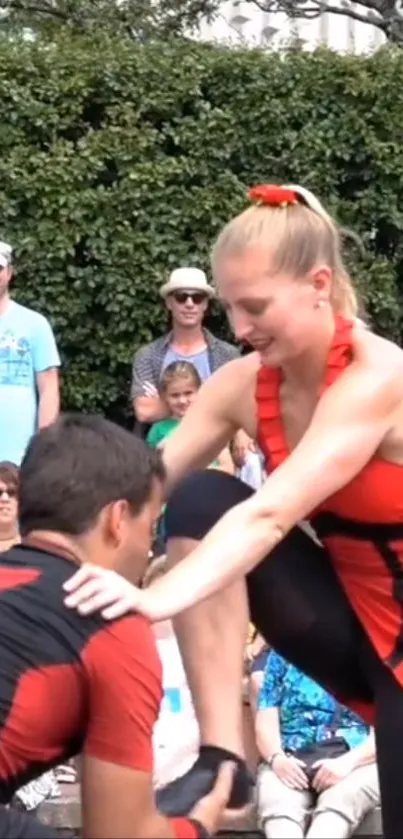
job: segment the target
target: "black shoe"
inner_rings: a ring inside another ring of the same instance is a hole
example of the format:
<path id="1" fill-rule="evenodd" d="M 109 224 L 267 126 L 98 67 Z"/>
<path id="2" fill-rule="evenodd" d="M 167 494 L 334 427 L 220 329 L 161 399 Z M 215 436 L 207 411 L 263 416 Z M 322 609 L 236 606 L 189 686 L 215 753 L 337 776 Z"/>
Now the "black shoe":
<path id="1" fill-rule="evenodd" d="M 232 790 L 228 806 L 232 809 L 241 809 L 251 801 L 252 796 L 253 782 L 245 762 L 238 757 L 221 749 L 213 747 L 202 747 L 198 758 L 189 771 L 156 792 L 157 808 L 163 813 L 170 816 L 180 816 L 188 814 L 198 801 L 205 796 L 213 789 L 221 763 L 227 760 L 234 760 L 237 765 L 235 772 Z"/>

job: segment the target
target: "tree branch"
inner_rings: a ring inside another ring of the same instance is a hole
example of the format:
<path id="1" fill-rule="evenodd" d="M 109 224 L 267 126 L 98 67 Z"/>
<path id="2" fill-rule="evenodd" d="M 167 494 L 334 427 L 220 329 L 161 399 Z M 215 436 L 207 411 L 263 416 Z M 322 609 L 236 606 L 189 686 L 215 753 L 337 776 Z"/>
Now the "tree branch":
<path id="1" fill-rule="evenodd" d="M 38 13 L 52 16 L 64 21 L 68 21 L 68 16 L 56 8 L 53 8 L 49 6 L 42 6 L 34 4 L 33 5 L 24 3 L 19 0 L 7 0 L 7 2 L 0 2 L 0 9 L 7 11 L 20 11 L 30 13 Z"/>
<path id="2" fill-rule="evenodd" d="M 370 0 L 358 0 L 359 5 L 363 6 L 369 10 L 369 15 L 364 14 L 349 6 L 343 7 L 336 7 L 323 0 L 318 0 L 312 5 L 306 5 L 299 2 L 294 3 L 290 0 L 267 0 L 266 2 L 259 0 L 248 0 L 264 12 L 283 13 L 292 18 L 299 19 L 313 19 L 324 13 L 336 14 L 340 16 L 349 17 L 359 22 L 373 25 L 383 30 L 386 28 L 386 24 L 382 17 L 381 13 Z"/>
<path id="3" fill-rule="evenodd" d="M 327 13 L 340 15 L 344 15 L 345 17 L 349 17 L 359 22 L 372 25 L 384 30 L 385 26 L 385 21 L 373 9 L 373 13 L 366 15 L 361 13 L 350 7 L 346 8 L 335 7 L 321 0 L 320 4 L 322 13 Z"/>

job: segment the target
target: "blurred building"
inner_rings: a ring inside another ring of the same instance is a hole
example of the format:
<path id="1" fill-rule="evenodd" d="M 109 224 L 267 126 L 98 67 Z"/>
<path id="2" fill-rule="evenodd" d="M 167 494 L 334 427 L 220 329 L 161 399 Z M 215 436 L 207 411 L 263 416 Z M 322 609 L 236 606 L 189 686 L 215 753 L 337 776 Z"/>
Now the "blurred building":
<path id="1" fill-rule="evenodd" d="M 312 50 L 321 45 L 326 46 L 341 52 L 358 53 L 369 53 L 378 48 L 385 40 L 383 33 L 371 24 L 358 21 L 344 15 L 327 13 L 311 20 L 290 20 L 284 13 L 265 13 L 252 2 L 237 2 L 237 0 L 226 0 L 222 5 L 219 13 L 211 24 L 205 23 L 200 27 L 199 35 L 203 40 L 216 41 L 236 45 L 248 45 L 281 49 L 293 43 L 307 50 Z M 331 4 L 342 9 L 349 6 L 364 15 L 364 7 L 356 5 L 348 0 L 336 0 Z"/>

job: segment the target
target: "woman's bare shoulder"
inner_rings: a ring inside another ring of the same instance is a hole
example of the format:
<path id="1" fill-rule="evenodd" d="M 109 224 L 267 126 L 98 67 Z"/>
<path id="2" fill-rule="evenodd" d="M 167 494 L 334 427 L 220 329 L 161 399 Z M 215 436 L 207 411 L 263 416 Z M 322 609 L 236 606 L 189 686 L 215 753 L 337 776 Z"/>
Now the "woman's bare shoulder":
<path id="1" fill-rule="evenodd" d="M 199 409 L 203 404 L 210 414 L 212 409 L 216 415 L 225 416 L 235 428 L 244 428 L 251 437 L 255 432 L 255 408 L 254 397 L 256 385 L 256 377 L 261 363 L 258 353 L 251 353 L 246 356 L 229 361 L 221 367 L 204 383 L 194 404 Z"/>
<path id="2" fill-rule="evenodd" d="M 393 374 L 394 370 L 397 375 L 401 375 L 403 371 L 403 350 L 396 343 L 373 332 L 370 327 L 365 324 L 361 321 L 357 321 L 354 327 L 353 334 L 353 345 L 354 361 L 366 367 L 372 367 L 376 371 L 386 370 Z"/>
<path id="3" fill-rule="evenodd" d="M 215 390 L 220 390 L 224 387 L 225 391 L 233 393 L 243 392 L 246 385 L 254 381 L 261 362 L 258 354 L 254 352 L 245 356 L 231 360 L 218 369 L 207 381 L 210 389 Z"/>

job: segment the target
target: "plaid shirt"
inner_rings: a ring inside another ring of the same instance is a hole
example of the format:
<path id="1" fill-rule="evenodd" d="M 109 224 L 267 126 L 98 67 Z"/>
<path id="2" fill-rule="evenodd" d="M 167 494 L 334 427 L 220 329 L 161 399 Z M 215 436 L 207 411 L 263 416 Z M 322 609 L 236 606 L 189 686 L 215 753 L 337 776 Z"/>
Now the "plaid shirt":
<path id="1" fill-rule="evenodd" d="M 138 350 L 135 354 L 132 369 L 132 376 L 131 395 L 132 399 L 144 395 L 143 386 L 146 381 L 151 382 L 157 389 L 159 384 L 164 359 L 172 338 L 172 331 Z M 239 357 L 240 353 L 236 347 L 215 337 L 212 333 L 204 329 L 204 335 L 206 340 L 209 363 L 211 373 L 229 361 Z"/>

